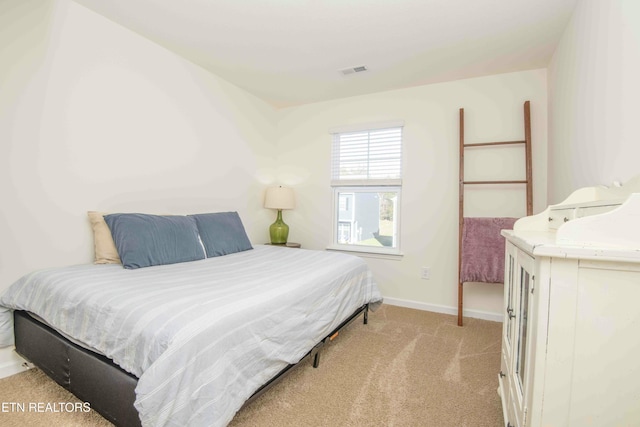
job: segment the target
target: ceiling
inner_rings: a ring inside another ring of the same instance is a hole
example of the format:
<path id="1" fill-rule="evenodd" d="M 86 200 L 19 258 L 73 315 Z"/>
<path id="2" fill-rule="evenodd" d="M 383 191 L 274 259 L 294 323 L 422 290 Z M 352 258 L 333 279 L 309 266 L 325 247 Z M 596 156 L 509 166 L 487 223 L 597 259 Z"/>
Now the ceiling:
<path id="1" fill-rule="evenodd" d="M 277 107 L 283 107 L 445 81 L 546 67 L 569 20 L 577 0 L 102 0 L 74 0 L 79 3 L 161 45 Z M 365 65 L 368 71 L 344 75 L 340 70 Z"/>

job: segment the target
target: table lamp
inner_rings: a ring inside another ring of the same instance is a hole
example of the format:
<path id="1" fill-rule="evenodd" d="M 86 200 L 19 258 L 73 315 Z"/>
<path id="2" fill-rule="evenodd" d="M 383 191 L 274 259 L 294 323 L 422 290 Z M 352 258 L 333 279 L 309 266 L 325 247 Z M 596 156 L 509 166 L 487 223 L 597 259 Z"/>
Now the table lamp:
<path id="1" fill-rule="evenodd" d="M 280 186 L 276 187 L 271 187 L 266 190 L 265 196 L 264 207 L 277 210 L 277 220 L 269 227 L 271 244 L 286 245 L 289 232 L 289 226 L 282 221 L 282 210 L 287 209 L 293 209 L 295 205 L 293 190 L 290 188 Z"/>

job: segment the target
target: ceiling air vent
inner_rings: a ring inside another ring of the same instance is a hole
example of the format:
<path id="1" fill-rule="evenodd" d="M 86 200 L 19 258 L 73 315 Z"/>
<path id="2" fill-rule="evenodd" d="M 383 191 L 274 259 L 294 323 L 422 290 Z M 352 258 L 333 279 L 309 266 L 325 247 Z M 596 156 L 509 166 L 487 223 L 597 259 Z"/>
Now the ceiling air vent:
<path id="1" fill-rule="evenodd" d="M 367 71 L 367 67 L 364 65 L 360 65 L 362 66 L 351 67 L 340 70 L 340 71 L 343 75 L 347 75 L 362 72 Z"/>

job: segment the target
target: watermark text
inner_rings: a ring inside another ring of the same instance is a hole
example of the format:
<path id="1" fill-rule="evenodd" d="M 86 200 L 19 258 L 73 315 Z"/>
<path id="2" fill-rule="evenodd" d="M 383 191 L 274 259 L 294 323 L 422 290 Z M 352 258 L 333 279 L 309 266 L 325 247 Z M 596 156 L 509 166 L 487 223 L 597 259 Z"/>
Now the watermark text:
<path id="1" fill-rule="evenodd" d="M 0 413 L 12 413 L 16 412 L 25 413 L 60 413 L 83 412 L 91 412 L 90 402 L 0 402 Z"/>

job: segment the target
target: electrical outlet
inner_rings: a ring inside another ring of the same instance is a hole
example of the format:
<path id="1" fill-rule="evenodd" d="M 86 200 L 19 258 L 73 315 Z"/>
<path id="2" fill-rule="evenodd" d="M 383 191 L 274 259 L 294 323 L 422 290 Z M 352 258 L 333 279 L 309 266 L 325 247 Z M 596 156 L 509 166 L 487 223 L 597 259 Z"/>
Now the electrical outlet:
<path id="1" fill-rule="evenodd" d="M 430 278 L 430 267 L 422 267 L 421 270 L 421 279 L 429 280 Z"/>

